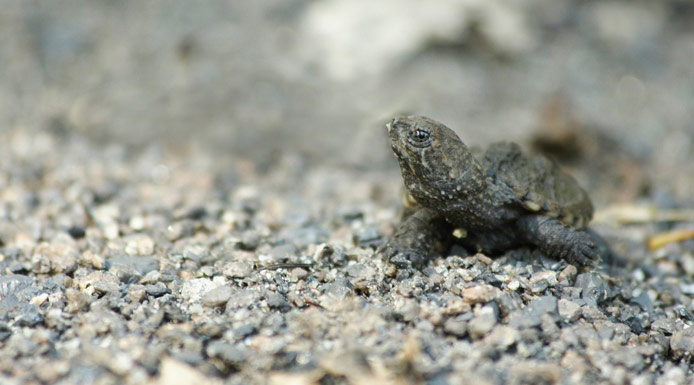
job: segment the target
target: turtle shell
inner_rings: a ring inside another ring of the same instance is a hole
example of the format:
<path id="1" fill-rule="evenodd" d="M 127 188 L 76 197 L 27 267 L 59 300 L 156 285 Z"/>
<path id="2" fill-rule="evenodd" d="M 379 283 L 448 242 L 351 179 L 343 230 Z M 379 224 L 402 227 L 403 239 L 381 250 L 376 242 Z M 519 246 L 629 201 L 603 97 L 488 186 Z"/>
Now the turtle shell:
<path id="1" fill-rule="evenodd" d="M 520 200 L 525 208 L 529 211 L 556 218 L 565 224 L 579 229 L 584 227 L 590 220 L 593 214 L 593 206 L 587 194 L 570 175 L 563 173 L 553 161 L 543 156 L 528 156 L 522 153 L 518 145 L 514 143 L 502 142 L 493 144 L 487 149 L 482 162 L 488 176 L 496 185 L 504 185 L 510 188 Z"/>

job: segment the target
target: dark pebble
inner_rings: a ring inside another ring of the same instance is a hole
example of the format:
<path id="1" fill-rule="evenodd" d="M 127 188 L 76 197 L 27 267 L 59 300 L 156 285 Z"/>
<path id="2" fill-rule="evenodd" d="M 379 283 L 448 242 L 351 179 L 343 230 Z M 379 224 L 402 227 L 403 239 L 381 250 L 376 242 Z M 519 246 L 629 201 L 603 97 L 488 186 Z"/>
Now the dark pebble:
<path id="1" fill-rule="evenodd" d="M 554 321 L 558 321 L 559 317 L 558 310 L 558 302 L 556 297 L 550 296 L 544 296 L 533 300 L 529 303 L 528 307 L 522 310 L 516 310 L 510 314 L 510 325 L 517 328 L 522 329 L 540 326 L 542 322 L 541 316 L 548 313 Z"/>
<path id="2" fill-rule="evenodd" d="M 325 265 L 334 266 L 342 266 L 346 263 L 348 259 L 344 251 L 341 247 L 328 245 L 324 245 L 322 249 L 318 253 L 316 262 L 320 262 Z"/>
<path id="3" fill-rule="evenodd" d="M 641 318 L 635 315 L 631 314 L 621 317 L 621 321 L 629 327 L 633 333 L 638 335 L 642 334 L 645 330 L 646 326 L 644 322 Z"/>
<path id="4" fill-rule="evenodd" d="M 674 309 L 674 311 L 679 317 L 680 318 L 691 322 L 694 321 L 694 315 L 683 306 L 678 306 Z"/>
<path id="5" fill-rule="evenodd" d="M 86 229 L 82 226 L 76 225 L 71 227 L 67 230 L 67 231 L 70 236 L 74 239 L 80 239 L 84 237 L 86 233 Z"/>
<path id="6" fill-rule="evenodd" d="M 287 299 L 283 295 L 275 293 L 268 296 L 267 301 L 268 306 L 272 309 L 275 309 L 284 312 L 291 310 L 291 305 Z"/>
<path id="7" fill-rule="evenodd" d="M 360 244 L 366 246 L 373 246 L 378 245 L 381 239 L 381 236 L 375 227 L 367 227 L 362 229 L 358 233 L 356 237 L 356 241 Z"/>
<path id="8" fill-rule="evenodd" d="M 639 295 L 631 298 L 630 302 L 639 306 L 643 310 L 647 312 L 652 314 L 654 310 L 654 306 L 653 302 L 645 290 L 641 290 Z"/>
<path id="9" fill-rule="evenodd" d="M 169 265 L 164 268 L 160 270 L 161 276 L 160 274 L 159 281 L 161 282 L 168 283 L 173 281 L 177 279 L 178 275 L 178 272 L 174 266 L 170 265 Z"/>
<path id="10" fill-rule="evenodd" d="M 257 328 L 255 325 L 247 324 L 242 326 L 241 326 L 234 330 L 234 334 L 240 338 L 244 338 L 254 334 L 257 332 Z"/>
<path id="11" fill-rule="evenodd" d="M 576 281 L 574 286 L 582 289 L 582 298 L 592 305 L 596 305 L 602 303 L 608 296 L 608 292 L 609 288 L 608 285 L 602 277 L 598 274 L 593 272 L 579 274 L 576 278 Z"/>
<path id="12" fill-rule="evenodd" d="M 145 287 L 147 294 L 155 297 L 159 297 L 164 295 L 167 294 L 171 294 L 171 290 L 170 289 L 166 287 L 166 285 L 161 282 L 159 282 L 155 284 L 145 285 Z"/>
<path id="13" fill-rule="evenodd" d="M 255 250 L 259 246 L 261 237 L 257 230 L 247 230 L 242 233 L 240 241 L 240 247 L 244 250 Z"/>
<path id="14" fill-rule="evenodd" d="M 364 215 L 362 211 L 358 209 L 352 208 L 342 208 L 338 209 L 338 215 L 339 215 L 346 221 L 352 221 L 360 219 L 362 219 Z"/>
<path id="15" fill-rule="evenodd" d="M 272 258 L 272 262 L 277 263 L 282 262 L 286 262 L 297 257 L 298 251 L 297 247 L 292 244 L 284 244 L 282 245 L 276 246 L 270 249 L 268 253 Z"/>
<path id="16" fill-rule="evenodd" d="M 248 352 L 245 350 L 232 344 L 219 341 L 214 341 L 207 346 L 206 352 L 209 357 L 219 359 L 227 365 L 237 368 L 247 360 L 248 356 Z"/>
<path id="17" fill-rule="evenodd" d="M 138 270 L 131 266 L 120 264 L 112 264 L 108 269 L 108 271 L 115 275 L 119 281 L 126 284 L 130 284 L 139 282 L 142 277 L 142 275 Z"/>
<path id="18" fill-rule="evenodd" d="M 522 299 L 520 297 L 517 293 L 513 292 L 513 293 L 504 292 L 494 300 L 498 306 L 501 317 L 505 317 L 512 312 L 521 308 L 523 303 Z"/>
<path id="19" fill-rule="evenodd" d="M 6 323 L 0 322 L 0 341 L 4 341 L 12 335 L 12 331 L 11 329 Z"/>
<path id="20" fill-rule="evenodd" d="M 188 213 L 187 212 L 186 217 L 192 220 L 199 220 L 203 218 L 207 215 L 207 210 L 203 207 L 195 207 L 191 209 L 190 209 Z"/>
<path id="21" fill-rule="evenodd" d="M 65 290 L 66 287 L 65 282 L 66 279 L 69 278 L 66 274 L 61 273 L 50 277 L 43 282 L 43 287 L 47 290 L 52 291 Z"/>
<path id="22" fill-rule="evenodd" d="M 14 325 L 22 327 L 32 327 L 42 323 L 44 319 L 42 315 L 38 306 L 26 303 L 20 303 L 14 311 Z"/>

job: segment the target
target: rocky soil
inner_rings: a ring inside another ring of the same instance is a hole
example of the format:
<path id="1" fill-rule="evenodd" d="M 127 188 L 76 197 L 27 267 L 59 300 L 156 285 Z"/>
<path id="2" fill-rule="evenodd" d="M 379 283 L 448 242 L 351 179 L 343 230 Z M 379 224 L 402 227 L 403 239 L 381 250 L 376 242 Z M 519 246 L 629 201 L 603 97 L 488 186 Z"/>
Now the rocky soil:
<path id="1" fill-rule="evenodd" d="M 9 151 L 2 153 L 0 224 L 0 378 L 5 384 L 144 383 L 320 383 L 418 383 L 449 384 L 593 383 L 680 384 L 692 381 L 694 268 L 694 241 L 672 243 L 652 254 L 644 248 L 649 226 L 599 226 L 616 250 L 631 260 L 617 260 L 591 271 L 580 271 L 562 261 L 549 260 L 536 251 L 523 249 L 492 257 L 456 248 L 421 270 L 398 270 L 375 251 L 397 224 L 397 181 L 378 180 L 379 174 L 307 168 L 296 158 L 283 158 L 271 174 L 259 178 L 247 162 L 230 160 L 219 170 L 219 160 L 204 153 L 191 154 L 186 162 L 173 162 L 156 146 L 136 155 L 116 145 L 99 152 L 85 138 L 48 135 L 30 138 L 17 132 L 9 138 Z"/>

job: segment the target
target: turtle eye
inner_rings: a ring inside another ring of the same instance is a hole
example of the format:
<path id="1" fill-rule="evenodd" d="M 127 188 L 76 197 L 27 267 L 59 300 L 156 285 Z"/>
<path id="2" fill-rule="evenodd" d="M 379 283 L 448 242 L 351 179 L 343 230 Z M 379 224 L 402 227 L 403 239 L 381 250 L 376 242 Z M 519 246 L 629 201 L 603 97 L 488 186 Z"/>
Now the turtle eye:
<path id="1" fill-rule="evenodd" d="M 429 145 L 431 141 L 430 134 L 427 130 L 419 129 L 419 128 L 412 131 L 409 136 L 409 142 L 413 145 L 417 147 L 425 147 Z"/>

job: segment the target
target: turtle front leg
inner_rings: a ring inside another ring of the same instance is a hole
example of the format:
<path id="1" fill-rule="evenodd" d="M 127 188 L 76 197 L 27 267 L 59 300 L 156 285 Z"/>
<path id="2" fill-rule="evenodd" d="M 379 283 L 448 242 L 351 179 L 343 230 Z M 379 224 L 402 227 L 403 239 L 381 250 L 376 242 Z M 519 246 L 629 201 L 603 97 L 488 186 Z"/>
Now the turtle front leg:
<path id="1" fill-rule="evenodd" d="M 433 253 L 434 246 L 437 241 L 447 241 L 447 234 L 450 234 L 450 225 L 434 211 L 426 208 L 420 208 L 404 220 L 392 236 L 381 250 L 388 260 L 397 266 L 402 268 L 412 266 L 422 266 L 429 260 Z"/>
<path id="2" fill-rule="evenodd" d="M 519 218 L 516 224 L 517 231 L 526 242 L 536 245 L 539 249 L 549 256 L 558 259 L 565 259 L 570 263 L 580 266 L 592 264 L 598 260 L 599 254 L 598 250 L 593 239 L 587 232 L 575 229 L 565 225 L 555 218 L 539 215 L 526 215 Z"/>

